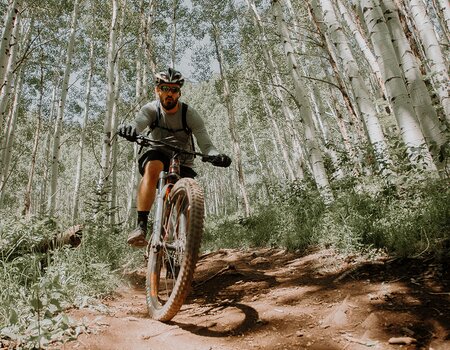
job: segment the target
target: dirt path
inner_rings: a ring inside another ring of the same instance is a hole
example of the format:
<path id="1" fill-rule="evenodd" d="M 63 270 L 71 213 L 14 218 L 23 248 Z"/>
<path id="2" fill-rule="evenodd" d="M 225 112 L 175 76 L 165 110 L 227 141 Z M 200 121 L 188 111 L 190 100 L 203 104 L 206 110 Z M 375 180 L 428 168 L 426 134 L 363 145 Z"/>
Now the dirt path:
<path id="1" fill-rule="evenodd" d="M 147 318 L 143 285 L 143 271 L 130 275 L 130 286 L 119 291 L 117 297 L 98 308 L 72 311 L 72 317 L 85 320 L 91 333 L 82 334 L 76 341 L 60 346 L 64 349 L 165 349 L 172 350 L 285 349 L 348 350 L 371 349 L 428 349 L 439 350 L 450 349 L 450 273 L 447 264 L 437 264 L 430 260 L 394 260 L 380 259 L 371 262 L 337 256 L 330 250 L 301 255 L 278 250 L 265 249 L 254 251 L 223 250 L 202 257 L 199 262 L 190 298 L 172 322 L 165 324 Z M 404 344 L 388 344 L 394 337 Z"/>

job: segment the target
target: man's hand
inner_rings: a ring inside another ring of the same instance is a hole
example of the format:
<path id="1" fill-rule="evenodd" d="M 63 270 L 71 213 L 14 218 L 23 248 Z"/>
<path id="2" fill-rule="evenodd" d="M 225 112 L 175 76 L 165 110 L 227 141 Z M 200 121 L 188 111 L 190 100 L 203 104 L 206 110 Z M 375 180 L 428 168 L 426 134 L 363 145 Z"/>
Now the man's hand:
<path id="1" fill-rule="evenodd" d="M 208 161 L 215 166 L 220 167 L 229 167 L 232 161 L 231 158 L 224 154 L 220 154 L 218 155 L 210 156 L 208 157 Z"/>
<path id="2" fill-rule="evenodd" d="M 129 141 L 136 141 L 136 137 L 138 134 L 134 125 L 129 124 L 127 125 L 121 125 L 118 129 L 118 134 L 123 137 Z"/>

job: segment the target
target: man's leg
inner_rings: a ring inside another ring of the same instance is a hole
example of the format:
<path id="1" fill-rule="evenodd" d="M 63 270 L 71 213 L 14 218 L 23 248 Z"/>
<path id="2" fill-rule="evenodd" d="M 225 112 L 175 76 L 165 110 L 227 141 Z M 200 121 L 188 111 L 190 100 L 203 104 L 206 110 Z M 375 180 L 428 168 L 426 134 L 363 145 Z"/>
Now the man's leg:
<path id="1" fill-rule="evenodd" d="M 138 189 L 137 198 L 137 211 L 150 211 L 154 201 L 156 194 L 156 188 L 160 172 L 163 170 L 163 163 L 158 160 L 150 160 L 145 166 L 145 170 Z"/>
<path id="2" fill-rule="evenodd" d="M 144 174 L 139 185 L 137 196 L 138 226 L 135 230 L 130 233 L 127 242 L 132 245 L 139 247 L 145 246 L 147 245 L 146 238 L 147 231 L 148 215 L 156 196 L 156 188 L 160 172 L 162 171 L 164 166 L 162 162 L 158 160 L 150 160 L 145 166 Z"/>

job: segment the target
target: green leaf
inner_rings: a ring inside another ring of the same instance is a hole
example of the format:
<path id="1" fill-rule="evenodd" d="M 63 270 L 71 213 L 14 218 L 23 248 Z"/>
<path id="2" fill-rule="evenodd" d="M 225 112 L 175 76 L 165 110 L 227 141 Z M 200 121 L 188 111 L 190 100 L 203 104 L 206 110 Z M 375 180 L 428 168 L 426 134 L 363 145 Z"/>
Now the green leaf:
<path id="1" fill-rule="evenodd" d="M 18 322 L 19 321 L 17 312 L 13 309 L 10 310 L 9 318 L 9 320 L 8 318 L 10 324 L 17 324 Z"/>

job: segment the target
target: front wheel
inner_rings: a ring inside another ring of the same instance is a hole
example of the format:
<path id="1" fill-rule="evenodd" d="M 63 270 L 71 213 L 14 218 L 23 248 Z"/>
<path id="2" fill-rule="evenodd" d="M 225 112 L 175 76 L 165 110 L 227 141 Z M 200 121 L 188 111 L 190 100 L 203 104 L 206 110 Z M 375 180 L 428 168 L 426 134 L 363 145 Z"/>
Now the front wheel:
<path id="1" fill-rule="evenodd" d="M 174 317 L 181 307 L 189 292 L 197 261 L 203 232 L 204 218 L 204 200 L 202 190 L 195 180 L 188 178 L 183 178 L 174 185 L 165 203 L 160 243 L 156 245 L 152 243 L 149 253 L 148 267 L 146 277 L 146 297 L 148 310 L 151 317 L 161 321 L 168 321 Z"/>

